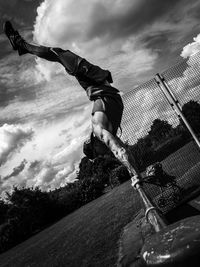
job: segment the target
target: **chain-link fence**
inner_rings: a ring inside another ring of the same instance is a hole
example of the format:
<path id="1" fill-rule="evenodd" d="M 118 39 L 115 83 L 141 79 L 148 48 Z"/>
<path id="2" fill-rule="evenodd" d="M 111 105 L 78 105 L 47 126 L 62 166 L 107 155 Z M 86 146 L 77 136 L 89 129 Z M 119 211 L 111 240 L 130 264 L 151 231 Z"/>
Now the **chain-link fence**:
<path id="1" fill-rule="evenodd" d="M 138 166 L 144 178 L 147 166 L 158 162 L 162 162 L 163 172 L 158 170 L 158 174 L 148 179 L 144 179 L 144 186 L 159 207 L 165 212 L 174 207 L 184 198 L 194 192 L 200 189 L 200 150 L 184 123 L 181 116 L 175 112 L 176 108 L 170 102 L 163 93 L 155 77 L 149 81 L 135 88 L 123 96 L 124 105 L 125 107 L 122 122 L 122 131 L 121 139 L 127 144 L 137 160 Z M 189 123 L 198 141 L 200 133 L 200 52 L 188 59 L 184 59 L 176 65 L 163 72 L 161 75 L 168 88 L 175 97 L 175 105 L 178 104 L 182 114 Z"/>

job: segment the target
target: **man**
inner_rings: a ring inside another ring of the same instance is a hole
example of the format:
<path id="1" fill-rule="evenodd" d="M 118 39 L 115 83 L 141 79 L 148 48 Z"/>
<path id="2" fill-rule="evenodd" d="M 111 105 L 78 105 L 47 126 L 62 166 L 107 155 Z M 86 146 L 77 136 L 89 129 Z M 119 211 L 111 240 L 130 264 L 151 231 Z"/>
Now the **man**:
<path id="1" fill-rule="evenodd" d="M 99 67 L 90 63 L 85 59 L 75 54 L 69 50 L 65 50 L 58 48 L 39 46 L 27 43 L 13 27 L 11 23 L 8 20 L 4 25 L 4 31 L 10 42 L 13 49 L 17 51 L 20 56 L 29 53 L 53 62 L 58 62 L 63 65 L 69 75 L 73 75 L 86 92 L 90 100 L 93 101 L 92 118 L 92 132 L 89 139 L 84 143 L 83 150 L 86 155 L 89 159 L 94 159 L 99 155 L 103 155 L 111 151 L 114 155 L 117 158 L 127 167 L 131 175 L 138 176 L 135 171 L 136 166 L 132 167 L 135 163 L 133 159 L 126 150 L 123 144 L 116 135 L 117 131 L 120 126 L 123 110 L 123 105 L 119 90 L 110 85 L 113 81 L 110 71 L 102 69 Z M 130 158 L 132 162 L 131 166 L 130 162 Z"/>

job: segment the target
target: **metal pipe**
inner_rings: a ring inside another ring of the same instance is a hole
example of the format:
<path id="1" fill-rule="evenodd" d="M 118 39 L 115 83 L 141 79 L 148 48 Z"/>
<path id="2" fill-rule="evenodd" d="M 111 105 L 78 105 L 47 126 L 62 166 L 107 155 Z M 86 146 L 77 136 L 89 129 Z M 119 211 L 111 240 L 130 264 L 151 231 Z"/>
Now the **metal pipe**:
<path id="1" fill-rule="evenodd" d="M 160 231 L 167 226 L 166 225 L 166 224 L 162 217 L 160 215 L 156 207 L 154 206 L 153 205 L 147 196 L 145 192 L 140 183 L 140 180 L 133 177 L 131 178 L 132 182 L 132 185 L 134 188 L 139 194 L 142 200 L 145 207 L 145 217 L 148 222 L 152 225 L 156 233 Z"/>
<path id="2" fill-rule="evenodd" d="M 162 91 L 165 96 L 167 100 L 171 106 L 175 111 L 177 113 L 178 117 L 182 119 L 186 127 L 192 136 L 199 149 L 200 149 L 200 141 L 199 141 L 197 136 L 193 130 L 189 123 L 185 117 L 182 111 L 182 108 L 179 102 L 176 98 L 174 94 L 172 92 L 169 86 L 166 82 L 164 78 L 158 72 L 155 77 L 156 82 Z"/>

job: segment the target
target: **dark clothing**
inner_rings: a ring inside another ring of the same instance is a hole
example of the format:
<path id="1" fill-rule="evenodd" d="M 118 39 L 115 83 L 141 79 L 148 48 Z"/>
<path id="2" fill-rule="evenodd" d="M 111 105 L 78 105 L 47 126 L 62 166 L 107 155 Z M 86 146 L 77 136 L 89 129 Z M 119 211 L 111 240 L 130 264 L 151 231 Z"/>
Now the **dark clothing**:
<path id="1" fill-rule="evenodd" d="M 75 76 L 81 86 L 86 92 L 88 96 L 88 97 L 91 101 L 95 100 L 104 96 L 107 96 L 120 93 L 118 92 L 120 91 L 111 86 L 105 86 L 105 82 L 108 81 L 106 82 L 112 83 L 113 82 L 112 77 L 110 71 L 102 69 L 98 66 L 94 65 L 90 63 L 85 59 L 80 57 L 68 50 L 65 51 L 61 49 L 56 48 L 52 50 L 54 51 L 58 54 L 58 58 L 65 68 L 67 72 L 71 75 Z"/>
<path id="2" fill-rule="evenodd" d="M 93 114 L 97 111 L 101 111 L 106 114 L 113 127 L 113 134 L 115 135 L 119 126 L 120 126 L 123 110 L 123 105 L 121 97 L 119 94 L 119 90 L 111 86 L 106 84 L 106 82 L 111 83 L 113 82 L 112 77 L 110 71 L 102 69 L 98 66 L 92 64 L 85 59 L 75 54 L 69 50 L 64 50 L 60 48 L 53 48 L 42 46 L 38 46 L 30 44 L 26 42 L 22 39 L 18 40 L 18 45 L 22 47 L 24 51 L 28 51 L 27 52 L 50 61 L 57 62 L 61 63 L 65 68 L 68 74 L 75 76 L 79 83 L 86 92 L 89 99 L 94 102 L 92 113 Z"/>
<path id="3" fill-rule="evenodd" d="M 71 52 L 69 50 L 62 52 L 58 53 L 59 58 L 62 63 L 65 67 L 68 73 L 75 76 L 79 83 L 86 91 L 88 98 L 92 101 L 94 101 L 92 112 L 92 116 L 97 110 L 103 112 L 107 115 L 108 119 L 112 124 L 113 130 L 113 134 L 115 135 L 119 126 L 120 126 L 123 110 L 123 105 L 121 97 L 119 94 L 119 90 L 109 85 L 104 84 L 107 80 L 109 83 L 113 83 L 112 77 L 110 71 L 101 69 L 101 68 L 88 62 L 88 61 L 78 56 Z"/>
<path id="4" fill-rule="evenodd" d="M 105 113 L 107 115 L 108 119 L 111 122 L 113 129 L 112 135 L 116 135 L 118 129 L 121 123 L 121 120 L 123 112 L 123 103 L 121 98 L 120 95 L 115 95 L 113 96 L 104 96 L 95 100 L 94 99 L 94 103 L 92 111 L 92 115 L 97 111 L 101 111 Z"/>

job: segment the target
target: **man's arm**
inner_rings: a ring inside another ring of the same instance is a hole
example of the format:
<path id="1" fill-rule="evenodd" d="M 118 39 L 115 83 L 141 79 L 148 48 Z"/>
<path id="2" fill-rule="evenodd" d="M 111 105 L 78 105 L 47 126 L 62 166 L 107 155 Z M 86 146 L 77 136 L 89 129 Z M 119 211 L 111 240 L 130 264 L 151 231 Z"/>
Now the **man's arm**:
<path id="1" fill-rule="evenodd" d="M 139 178 L 140 175 L 136 165 L 135 159 L 134 158 L 129 151 L 126 150 L 124 145 L 118 137 L 114 137 L 110 132 L 111 126 L 105 114 L 101 112 L 97 112 L 101 114 L 94 114 L 92 122 L 93 122 L 93 131 L 95 135 L 100 140 L 107 145 L 114 155 L 122 164 L 126 166 L 128 170 L 131 175 Z"/>

